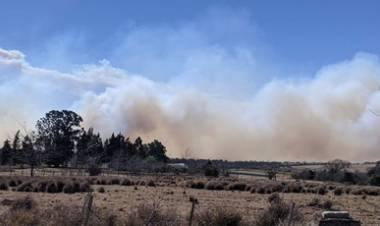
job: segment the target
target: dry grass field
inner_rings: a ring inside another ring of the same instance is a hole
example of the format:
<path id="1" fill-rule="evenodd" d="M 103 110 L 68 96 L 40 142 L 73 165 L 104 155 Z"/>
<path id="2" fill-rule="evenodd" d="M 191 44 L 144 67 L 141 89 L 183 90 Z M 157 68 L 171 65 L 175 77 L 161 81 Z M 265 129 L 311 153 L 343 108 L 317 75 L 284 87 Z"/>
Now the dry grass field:
<path id="1" fill-rule="evenodd" d="M 230 177 L 216 180 L 212 179 L 208 184 L 209 178 L 189 176 L 159 176 L 128 176 L 107 178 L 107 177 L 94 178 L 90 180 L 86 177 L 78 177 L 73 181 L 90 181 L 94 202 L 94 208 L 116 216 L 120 219 L 127 218 L 141 205 L 156 205 L 166 212 L 174 214 L 181 219 L 181 225 L 187 225 L 187 220 L 190 214 L 191 206 L 190 197 L 195 197 L 198 201 L 195 210 L 195 215 L 199 215 L 208 210 L 220 207 L 224 209 L 239 213 L 248 225 L 252 225 L 269 206 L 268 198 L 276 189 L 275 183 L 265 179 Z M 352 217 L 361 221 L 363 225 L 380 225 L 380 191 L 370 188 L 354 191 L 359 187 L 334 184 L 320 186 L 320 184 L 313 185 L 300 183 L 301 191 L 293 184 L 286 184 L 279 191 L 279 196 L 289 205 L 294 202 L 297 208 L 302 214 L 304 220 L 302 225 L 315 225 L 320 218 L 321 212 L 327 209 L 344 210 L 349 211 Z M 31 192 L 17 191 L 16 187 L 10 187 L 5 190 L 0 191 L 0 214 L 6 214 L 10 207 L 4 204 L 8 200 L 16 200 L 28 196 L 33 199 L 40 210 L 50 210 L 58 206 L 67 206 L 74 209 L 82 208 L 86 192 L 72 192 L 68 193 L 62 192 L 51 193 L 47 192 Z M 212 183 L 224 183 L 223 191 L 211 186 Z M 203 189 L 190 188 L 198 182 L 203 184 Z M 125 186 L 121 185 L 126 178 L 134 183 Z M 8 180 L 13 178 L 26 179 L 26 177 L 6 177 L 2 180 Z M 57 177 L 56 180 L 72 180 L 68 178 Z M 344 192 L 340 195 L 335 191 L 340 189 Z M 44 177 L 40 177 L 34 180 L 40 180 Z M 239 188 L 242 183 L 245 188 Z M 351 190 L 347 195 L 345 190 Z M 307 191 L 306 187 L 311 187 Z M 329 205 L 325 206 L 326 201 Z M 319 191 L 323 188 L 323 192 Z M 264 188 L 259 187 L 258 184 Z"/>

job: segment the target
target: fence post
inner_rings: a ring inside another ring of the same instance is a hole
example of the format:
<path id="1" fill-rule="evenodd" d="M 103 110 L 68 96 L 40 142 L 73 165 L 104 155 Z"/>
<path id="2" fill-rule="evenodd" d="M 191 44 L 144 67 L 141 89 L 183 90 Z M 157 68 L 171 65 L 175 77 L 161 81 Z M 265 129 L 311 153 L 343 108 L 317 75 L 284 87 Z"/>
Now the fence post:
<path id="1" fill-rule="evenodd" d="M 192 224 L 194 212 L 195 206 L 198 202 L 199 201 L 195 198 L 191 196 L 190 198 L 190 202 L 192 203 L 190 215 L 189 220 L 189 226 L 193 225 Z"/>
<path id="2" fill-rule="evenodd" d="M 89 224 L 89 220 L 91 212 L 92 205 L 93 201 L 93 195 L 90 193 L 88 193 L 85 197 L 84 203 L 82 211 L 82 214 L 84 218 L 83 221 L 83 226 L 88 226 Z"/>
<path id="3" fill-rule="evenodd" d="M 292 224 L 293 219 L 291 218 L 293 218 L 293 214 L 295 206 L 295 204 L 296 203 L 292 202 L 289 214 L 288 222 L 287 226 L 291 226 Z"/>

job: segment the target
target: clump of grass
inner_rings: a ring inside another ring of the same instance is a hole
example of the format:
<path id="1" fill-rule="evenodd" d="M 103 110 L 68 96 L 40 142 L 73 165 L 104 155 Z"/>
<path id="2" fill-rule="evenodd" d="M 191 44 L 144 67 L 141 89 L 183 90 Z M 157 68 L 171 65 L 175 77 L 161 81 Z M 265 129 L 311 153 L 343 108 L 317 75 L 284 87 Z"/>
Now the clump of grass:
<path id="1" fill-rule="evenodd" d="M 317 193 L 320 195 L 325 195 L 327 192 L 326 186 L 322 185 L 317 188 Z"/>
<path id="2" fill-rule="evenodd" d="M 242 216 L 237 212 L 230 209 L 223 208 L 219 207 L 214 207 L 204 211 L 203 211 L 196 216 L 196 220 L 198 225 L 201 226 L 211 226 L 215 225 L 220 226 L 237 226 L 241 225 L 242 220 Z"/>
<path id="3" fill-rule="evenodd" d="M 36 202 L 29 196 L 24 197 L 19 199 L 16 199 L 11 205 L 11 209 L 12 211 L 19 210 L 29 210 L 35 207 L 36 206 Z"/>
<path id="4" fill-rule="evenodd" d="M 204 189 L 205 187 L 205 183 L 202 181 L 191 181 L 189 187 L 195 189 Z"/>
<path id="5" fill-rule="evenodd" d="M 126 178 L 122 180 L 121 185 L 124 186 L 129 186 L 133 185 L 133 182 L 130 180 Z"/>
<path id="6" fill-rule="evenodd" d="M 281 202 L 281 199 L 278 193 L 274 193 L 272 194 L 268 197 L 268 201 L 271 205 L 273 203 L 277 203 Z"/>
<path id="7" fill-rule="evenodd" d="M 224 190 L 224 184 L 222 182 L 218 181 L 208 181 L 205 186 L 206 189 L 209 190 Z"/>
<path id="8" fill-rule="evenodd" d="M 257 218 L 255 226 L 272 226 L 279 225 L 280 223 L 285 221 L 288 217 L 290 213 L 291 209 L 291 205 L 287 203 L 286 204 L 283 200 L 275 198 L 276 201 L 274 201 L 270 202 L 270 206 Z M 302 221 L 302 216 L 298 208 L 296 206 L 293 210 L 293 218 L 292 218 L 294 223 L 298 223 Z"/>
<path id="9" fill-rule="evenodd" d="M 75 193 L 73 185 L 71 183 L 67 183 L 63 188 L 63 192 L 69 194 Z"/>
<path id="10" fill-rule="evenodd" d="M 47 187 L 46 191 L 49 193 L 56 193 L 58 192 L 58 188 L 56 184 L 57 183 L 51 182 L 50 182 Z"/>
<path id="11" fill-rule="evenodd" d="M 339 196 L 343 194 L 343 188 L 341 187 L 336 187 L 334 191 L 334 195 Z"/>
<path id="12" fill-rule="evenodd" d="M 168 226 L 166 225 L 174 226 L 178 226 L 182 225 L 180 219 L 179 215 L 174 212 L 164 211 L 162 209 L 159 203 L 155 202 L 151 204 L 144 204 L 137 207 L 135 211 L 127 216 L 127 221 L 125 225 L 128 226 L 150 225 L 161 226 Z"/>
<path id="13" fill-rule="evenodd" d="M 245 191 L 247 185 L 245 184 L 247 183 L 238 182 L 234 182 L 236 183 L 232 183 L 227 186 L 227 189 L 230 190 L 235 191 L 233 190 L 241 191 Z"/>
<path id="14" fill-rule="evenodd" d="M 326 200 L 322 201 L 318 198 L 314 198 L 308 203 L 308 207 L 309 206 L 315 207 L 327 210 L 331 210 L 333 205 L 333 202 L 330 200 Z"/>
<path id="15" fill-rule="evenodd" d="M 8 184 L 5 182 L 1 182 L 0 185 L 0 190 L 8 190 Z"/>
<path id="16" fill-rule="evenodd" d="M 109 184 L 114 185 L 119 185 L 120 183 L 120 179 L 118 178 L 112 178 L 109 183 Z"/>
<path id="17" fill-rule="evenodd" d="M 104 187 L 100 187 L 96 190 L 100 193 L 105 193 L 105 191 Z"/>
<path id="18" fill-rule="evenodd" d="M 154 181 L 153 180 L 149 180 L 147 183 L 147 186 L 151 187 L 155 187 L 156 185 Z"/>
<path id="19" fill-rule="evenodd" d="M 17 186 L 17 191 L 24 192 L 31 192 L 33 191 L 33 187 L 31 182 L 26 182 L 22 183 L 18 188 Z"/>

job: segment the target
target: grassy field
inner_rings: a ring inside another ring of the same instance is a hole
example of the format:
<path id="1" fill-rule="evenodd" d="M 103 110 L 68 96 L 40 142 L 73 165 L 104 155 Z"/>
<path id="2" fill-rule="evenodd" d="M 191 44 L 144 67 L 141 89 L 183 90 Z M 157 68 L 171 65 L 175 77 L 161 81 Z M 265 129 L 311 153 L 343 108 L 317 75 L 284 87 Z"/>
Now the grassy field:
<path id="1" fill-rule="evenodd" d="M 283 184 L 253 177 L 249 178 L 242 178 L 235 176 L 227 178 L 212 179 L 198 176 L 159 176 L 133 176 L 111 177 L 100 177 L 88 179 L 88 177 L 38 177 L 29 182 L 29 177 L 3 177 L 2 180 L 8 183 L 10 179 L 18 179 L 23 182 L 17 186 L 9 187 L 5 190 L 0 191 L 0 203 L 7 203 L 3 200 L 15 200 L 29 195 L 37 204 L 39 209 L 44 210 L 52 209 L 56 206 L 68 206 L 81 209 L 86 192 L 76 191 L 68 193 L 58 191 L 54 193 L 44 192 L 25 192 L 18 188 L 26 183 L 31 183 L 32 188 L 38 181 L 45 180 L 49 183 L 58 183 L 55 181 L 63 181 L 67 183 L 90 183 L 94 197 L 94 207 L 105 212 L 112 213 L 122 220 L 142 205 L 159 205 L 163 210 L 173 213 L 181 218 L 183 225 L 187 225 L 186 220 L 190 214 L 191 206 L 190 197 L 196 197 L 199 202 L 196 206 L 195 213 L 200 214 L 207 210 L 219 207 L 238 212 L 246 222 L 254 222 L 269 206 L 268 198 L 273 192 L 278 191 L 281 198 L 288 204 L 295 203 L 304 218 L 305 224 L 316 223 L 320 218 L 321 212 L 327 209 L 346 210 L 356 219 L 360 220 L 363 225 L 380 225 L 380 191 L 373 188 L 360 188 L 359 192 L 352 192 L 360 187 L 335 184 L 326 185 L 292 182 L 288 184 Z M 207 185 L 217 183 L 224 185 L 223 190 L 209 190 L 214 188 Z M 9 205 L 0 205 L 0 213 L 5 214 L 9 209 Z M 119 185 L 127 178 L 134 183 L 127 186 Z M 199 182 L 203 184 L 202 189 L 191 188 L 194 184 Z M 316 205 L 316 199 L 320 203 L 331 202 L 331 206 Z M 343 189 L 342 194 L 335 194 L 337 189 Z M 348 195 L 345 191 L 346 187 L 351 191 Z M 236 185 L 244 185 L 244 190 Z M 300 185 L 300 191 L 295 185 Z M 279 185 L 284 186 L 276 190 Z M 323 188 L 323 192 L 318 192 Z"/>

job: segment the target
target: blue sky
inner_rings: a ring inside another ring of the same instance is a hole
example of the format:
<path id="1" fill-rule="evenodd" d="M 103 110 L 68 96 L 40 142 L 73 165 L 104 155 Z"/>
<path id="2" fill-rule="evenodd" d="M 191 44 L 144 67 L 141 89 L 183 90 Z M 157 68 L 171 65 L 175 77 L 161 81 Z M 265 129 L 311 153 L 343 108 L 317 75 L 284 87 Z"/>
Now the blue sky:
<path id="1" fill-rule="evenodd" d="M 49 63 L 51 67 L 60 69 L 68 67 L 67 63 L 75 64 L 90 63 L 103 59 L 108 59 L 117 66 L 124 67 L 129 66 L 129 71 L 142 72 L 139 67 L 127 64 L 115 56 L 114 51 L 120 44 L 121 40 L 136 28 L 162 28 L 175 29 L 195 20 L 200 24 L 207 23 L 207 16 L 210 11 L 223 10 L 230 13 L 230 18 L 244 14 L 248 16 L 249 24 L 235 34 L 248 37 L 236 37 L 230 33 L 226 39 L 221 38 L 226 34 L 216 34 L 220 36 L 210 40 L 221 46 L 234 45 L 238 43 L 252 44 L 260 47 L 265 46 L 262 54 L 273 62 L 282 66 L 283 70 L 288 69 L 292 73 L 311 73 L 325 65 L 350 58 L 356 53 L 361 51 L 379 54 L 380 50 L 380 16 L 378 12 L 380 8 L 380 3 L 374 0 L 358 1 L 347 1 L 343 0 L 331 1 L 326 0 L 316 1 L 299 0 L 283 1 L 216 1 L 212 0 L 206 1 L 201 0 L 189 1 L 174 0 L 162 1 L 104 1 L 76 0 L 54 1 L 45 0 L 25 1 L 16 0 L 8 1 L 2 0 L 1 4 L 2 12 L 0 16 L 0 47 L 7 49 L 17 49 L 24 52 L 28 57 L 29 61 L 38 65 L 44 64 L 42 58 L 49 58 L 60 62 Z M 65 52 L 65 60 L 51 53 L 57 45 L 61 47 L 60 53 Z M 220 23 L 224 24 L 224 18 L 220 18 Z M 206 36 L 208 32 L 213 35 L 211 31 L 203 31 Z M 227 28 L 226 32 L 233 32 Z"/>

